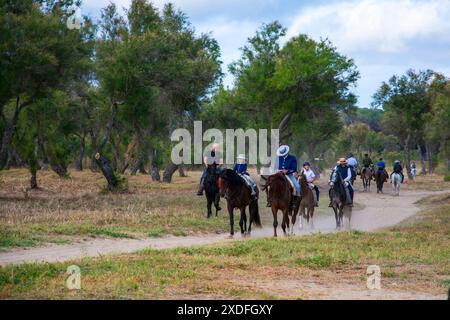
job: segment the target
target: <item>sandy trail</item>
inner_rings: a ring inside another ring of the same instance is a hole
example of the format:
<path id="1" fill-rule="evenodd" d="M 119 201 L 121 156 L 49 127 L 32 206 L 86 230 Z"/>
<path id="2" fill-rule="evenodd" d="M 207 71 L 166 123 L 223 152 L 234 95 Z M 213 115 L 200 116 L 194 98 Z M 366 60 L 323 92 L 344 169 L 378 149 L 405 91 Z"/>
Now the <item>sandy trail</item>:
<path id="1" fill-rule="evenodd" d="M 160 238 L 130 239 L 96 239 L 65 245 L 51 245 L 39 248 L 15 249 L 0 254 L 0 265 L 41 262 L 61 262 L 84 257 L 92 257 L 118 253 L 129 253 L 148 248 L 161 249 L 195 246 L 228 242 L 234 239 L 227 239 L 227 234 L 205 234 L 207 235 L 189 236 L 183 237 L 167 236 Z M 394 225 L 417 213 L 420 209 L 413 203 L 426 196 L 447 192 L 445 190 L 436 192 L 403 192 L 400 197 L 394 197 L 389 194 L 364 193 L 360 192 L 356 194 L 355 201 L 364 205 L 364 210 L 353 210 L 352 223 L 352 230 L 373 231 L 377 229 Z M 315 219 L 315 232 L 327 233 L 335 231 L 335 222 L 331 208 L 329 214 L 319 214 Z M 272 237 L 273 229 L 267 222 L 264 229 L 255 229 L 252 234 L 252 238 Z M 300 231 L 296 222 L 295 233 L 299 235 L 312 233 L 304 230 Z M 238 240 L 242 238 L 238 233 L 234 238 Z M 280 226 L 278 234 L 282 234 Z"/>

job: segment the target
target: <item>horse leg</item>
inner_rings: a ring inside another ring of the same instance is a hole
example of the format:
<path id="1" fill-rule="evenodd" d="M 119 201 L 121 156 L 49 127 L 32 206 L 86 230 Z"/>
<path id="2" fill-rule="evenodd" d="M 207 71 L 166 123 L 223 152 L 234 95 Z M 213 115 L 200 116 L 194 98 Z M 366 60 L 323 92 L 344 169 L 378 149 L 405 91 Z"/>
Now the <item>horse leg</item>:
<path id="1" fill-rule="evenodd" d="M 310 209 L 310 213 L 311 229 L 313 230 L 315 229 L 313 219 L 315 209 L 316 208 L 312 207 Z"/>
<path id="2" fill-rule="evenodd" d="M 335 214 L 336 225 L 336 229 L 339 229 L 339 224 L 338 213 L 337 206 L 336 208 L 334 204 L 333 207 L 332 207 Z"/>
<path id="3" fill-rule="evenodd" d="M 244 206 L 241 211 L 243 216 L 244 228 L 244 235 L 247 235 L 248 234 L 247 223 L 246 207 Z"/>
<path id="4" fill-rule="evenodd" d="M 244 219 L 244 211 L 243 213 L 242 208 L 240 208 L 240 219 L 239 224 L 241 232 L 241 235 L 244 236 L 245 236 L 245 232 Z"/>
<path id="5" fill-rule="evenodd" d="M 274 236 L 275 237 L 277 237 L 277 228 L 278 224 L 277 217 L 277 208 L 276 210 L 273 206 L 272 208 L 273 220 Z"/>
<path id="6" fill-rule="evenodd" d="M 207 197 L 207 218 L 210 218 L 212 214 L 212 201 L 210 197 Z"/>
<path id="7" fill-rule="evenodd" d="M 218 192 L 215 196 L 214 207 L 215 205 L 216 213 L 216 218 L 218 215 L 218 211 L 222 210 L 221 209 L 219 203 L 220 205 L 220 195 Z"/>
<path id="8" fill-rule="evenodd" d="M 288 224 L 289 209 L 284 209 L 283 211 L 283 215 L 282 226 L 281 224 L 283 232 L 285 236 L 287 236 L 286 229 L 286 227 Z"/>
<path id="9" fill-rule="evenodd" d="M 294 225 L 295 225 L 298 213 L 298 209 L 296 209 L 293 213 L 293 214 L 291 218 L 290 235 L 294 235 Z"/>
<path id="10" fill-rule="evenodd" d="M 304 211 L 304 207 L 301 206 L 300 208 L 299 215 L 300 220 L 299 223 L 299 229 L 302 230 L 303 228 L 303 223 Z"/>
<path id="11" fill-rule="evenodd" d="M 232 209 L 230 205 L 228 208 L 229 213 L 230 227 L 230 236 L 232 237 L 234 234 L 234 218 L 233 207 Z"/>

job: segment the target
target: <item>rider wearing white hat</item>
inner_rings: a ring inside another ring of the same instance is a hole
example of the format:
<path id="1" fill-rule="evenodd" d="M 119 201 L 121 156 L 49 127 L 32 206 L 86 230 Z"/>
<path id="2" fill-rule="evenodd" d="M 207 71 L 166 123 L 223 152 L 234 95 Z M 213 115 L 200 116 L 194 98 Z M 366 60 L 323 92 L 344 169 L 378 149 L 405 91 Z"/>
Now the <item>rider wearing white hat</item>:
<path id="1" fill-rule="evenodd" d="M 292 182 L 294 186 L 295 190 L 295 195 L 291 204 L 291 209 L 295 209 L 295 205 L 301 193 L 300 186 L 297 180 L 293 174 L 298 171 L 297 164 L 297 160 L 295 156 L 289 154 L 290 148 L 286 145 L 281 145 L 277 151 L 277 156 L 279 157 L 278 162 L 278 170 L 284 173 Z"/>
<path id="2" fill-rule="evenodd" d="M 254 197 L 257 195 L 256 188 L 256 184 L 247 171 L 247 167 L 246 158 L 244 154 L 239 154 L 237 158 L 237 162 L 234 167 L 234 171 L 240 175 L 244 180 L 250 188 L 252 197 Z"/>

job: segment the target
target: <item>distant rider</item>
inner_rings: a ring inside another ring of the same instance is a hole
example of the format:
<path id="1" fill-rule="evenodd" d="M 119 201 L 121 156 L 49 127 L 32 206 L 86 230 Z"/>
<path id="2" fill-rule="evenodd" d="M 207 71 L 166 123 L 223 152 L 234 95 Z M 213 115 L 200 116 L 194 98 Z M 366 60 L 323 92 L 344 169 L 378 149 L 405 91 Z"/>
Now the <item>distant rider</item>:
<path id="1" fill-rule="evenodd" d="M 401 165 L 399 160 L 395 160 L 393 168 L 393 171 L 390 176 L 390 179 L 392 179 L 392 175 L 395 173 L 400 174 L 401 176 L 401 183 L 403 183 L 404 179 L 403 169 Z M 392 184 L 392 181 L 391 182 Z"/>
<path id="2" fill-rule="evenodd" d="M 350 167 L 347 164 L 347 160 L 344 158 L 340 158 L 338 162 L 338 164 L 333 170 L 330 177 L 329 183 L 332 183 L 332 179 L 333 175 L 335 172 L 340 175 L 344 183 L 345 188 L 347 188 L 349 192 L 350 196 L 350 199 L 347 199 L 348 203 L 346 204 L 353 207 L 353 202 L 354 192 L 353 187 L 351 183 L 352 175 Z M 330 202 L 329 207 L 332 207 L 332 202 L 331 193 L 329 194 L 330 198 Z"/>
<path id="3" fill-rule="evenodd" d="M 204 157 L 204 162 L 205 168 L 203 169 L 197 194 L 198 196 L 202 196 L 205 185 L 204 180 L 206 176 L 207 168 L 210 165 L 216 164 L 218 166 L 222 164 L 223 162 L 222 154 L 220 153 L 218 144 L 213 144 L 211 149 Z"/>
<path id="4" fill-rule="evenodd" d="M 317 186 L 313 184 L 317 179 L 317 178 L 311 167 L 310 163 L 306 161 L 306 162 L 303 163 L 304 172 L 306 179 L 308 183 L 316 193 L 316 197 L 317 201 L 315 203 L 315 207 L 318 207 L 319 199 L 319 194 L 320 194 L 319 190 Z"/>

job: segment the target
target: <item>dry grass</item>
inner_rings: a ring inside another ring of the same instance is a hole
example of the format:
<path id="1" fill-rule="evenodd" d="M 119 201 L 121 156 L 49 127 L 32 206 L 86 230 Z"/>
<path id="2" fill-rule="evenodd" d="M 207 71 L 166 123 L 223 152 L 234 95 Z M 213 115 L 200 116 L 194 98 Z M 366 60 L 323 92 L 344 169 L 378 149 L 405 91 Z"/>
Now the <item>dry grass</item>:
<path id="1" fill-rule="evenodd" d="M 261 239 L 240 241 L 225 244 L 194 248 L 180 248 L 160 251 L 148 250 L 137 253 L 81 260 L 55 264 L 32 264 L 0 268 L 0 298 L 33 298 L 138 299 L 149 298 L 164 299 L 177 298 L 200 299 L 208 298 L 253 299 L 275 299 L 279 298 L 298 299 L 317 298 L 345 294 L 351 298 L 358 298 L 364 293 L 367 265 L 376 264 L 381 267 L 383 288 L 393 297 L 404 297 L 404 293 L 444 295 L 449 285 L 450 262 L 450 206 L 448 193 L 422 202 L 423 210 L 415 220 L 378 233 L 346 232 L 298 237 Z M 82 290 L 69 291 L 65 286 L 65 270 L 69 264 L 78 264 L 82 271 Z"/>
<path id="2" fill-rule="evenodd" d="M 173 184 L 155 183 L 146 175 L 129 176 L 129 191 L 125 193 L 107 193 L 103 192 L 105 182 L 101 174 L 88 171 L 72 172 L 70 179 L 61 179 L 50 171 L 40 171 L 38 177 L 41 190 L 24 192 L 28 184 L 29 175 L 26 170 L 11 170 L 1 172 L 0 209 L 0 247 L 23 246 L 35 245 L 44 242 L 59 242 L 86 236 L 123 237 L 158 236 L 168 233 L 179 235 L 184 235 L 199 232 L 223 232 L 227 224 L 223 213 L 219 218 L 205 219 L 206 208 L 204 198 L 195 197 L 196 186 L 199 178 L 199 172 L 190 172 L 187 178 L 175 177 Z"/>

